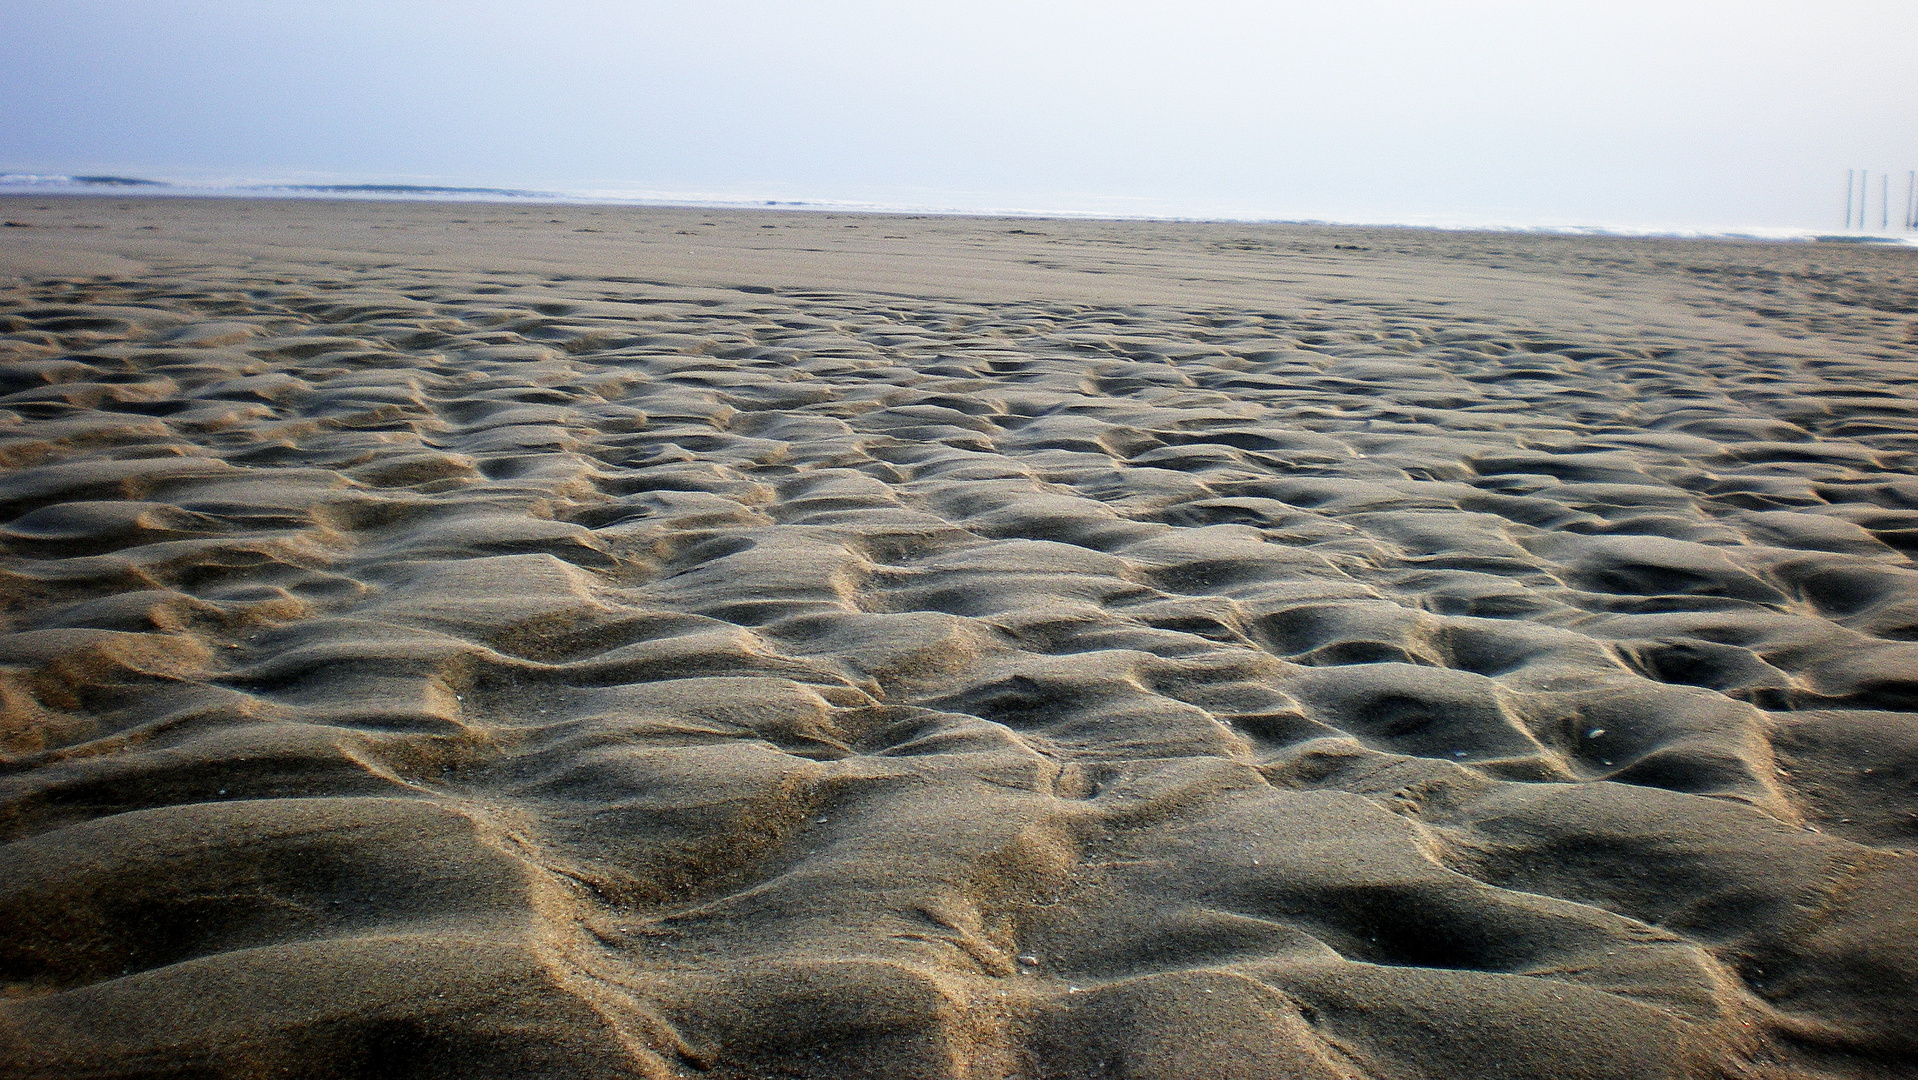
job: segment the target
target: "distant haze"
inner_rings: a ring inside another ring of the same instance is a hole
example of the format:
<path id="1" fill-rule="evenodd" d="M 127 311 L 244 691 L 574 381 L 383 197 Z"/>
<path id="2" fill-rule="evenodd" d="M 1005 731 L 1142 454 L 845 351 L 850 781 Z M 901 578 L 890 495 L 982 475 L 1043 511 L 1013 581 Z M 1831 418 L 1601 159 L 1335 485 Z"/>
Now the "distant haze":
<path id="1" fill-rule="evenodd" d="M 1563 2 L 1068 3 L 430 2 L 0 0 L 0 172 L 121 173 L 203 181 L 403 182 L 698 197 L 843 200 L 951 207 L 1426 223 L 1838 227 L 1847 167 L 1895 171 L 1892 218 L 1901 216 L 1905 170 L 1918 166 L 1918 4 L 1910 0 Z"/>

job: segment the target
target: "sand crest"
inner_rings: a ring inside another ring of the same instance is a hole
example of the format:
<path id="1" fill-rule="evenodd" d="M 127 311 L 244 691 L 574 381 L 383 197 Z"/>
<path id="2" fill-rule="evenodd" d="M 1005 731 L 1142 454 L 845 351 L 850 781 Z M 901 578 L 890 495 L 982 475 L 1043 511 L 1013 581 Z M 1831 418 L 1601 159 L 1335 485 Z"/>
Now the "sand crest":
<path id="1" fill-rule="evenodd" d="M 1917 1075 L 1918 853 L 1918 264 L 1904 251 L 1300 228 L 542 207 L 111 199 L 4 199 L 0 244 L 0 696 L 0 1073 L 21 1077 L 1410 1078 L 1880 1077 Z"/>

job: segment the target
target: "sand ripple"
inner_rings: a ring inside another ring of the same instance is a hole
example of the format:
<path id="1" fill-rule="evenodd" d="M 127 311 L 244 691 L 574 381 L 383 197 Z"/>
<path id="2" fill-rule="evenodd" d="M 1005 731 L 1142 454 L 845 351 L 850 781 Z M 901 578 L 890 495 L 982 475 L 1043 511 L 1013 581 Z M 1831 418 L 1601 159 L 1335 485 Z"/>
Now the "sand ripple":
<path id="1" fill-rule="evenodd" d="M 507 273 L 479 279 L 397 270 L 300 282 L 242 275 L 36 283 L 0 306 L 0 540 L 9 632 L 0 643 L 0 1066 L 12 1076 L 210 1076 L 1429 1077 L 1878 1076 L 1909 1073 L 1917 950 L 1918 426 L 1909 359 L 1796 355 L 1620 330 L 1549 334 L 1512 321 L 1330 302 L 1312 311 L 914 300 L 827 291 L 704 291 Z"/>

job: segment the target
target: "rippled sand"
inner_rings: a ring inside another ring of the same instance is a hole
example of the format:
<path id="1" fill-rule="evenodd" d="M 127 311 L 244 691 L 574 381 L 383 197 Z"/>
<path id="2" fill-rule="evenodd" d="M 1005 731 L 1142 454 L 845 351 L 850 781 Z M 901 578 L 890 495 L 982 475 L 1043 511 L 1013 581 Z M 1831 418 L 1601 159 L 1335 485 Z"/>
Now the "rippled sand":
<path id="1" fill-rule="evenodd" d="M 0 457 L 0 1072 L 18 1077 L 1413 1078 L 1879 1077 L 1914 1075 L 1918 812 L 1918 265 L 1909 251 L 1221 225 L 1115 224 L 556 207 L 0 198 Z"/>

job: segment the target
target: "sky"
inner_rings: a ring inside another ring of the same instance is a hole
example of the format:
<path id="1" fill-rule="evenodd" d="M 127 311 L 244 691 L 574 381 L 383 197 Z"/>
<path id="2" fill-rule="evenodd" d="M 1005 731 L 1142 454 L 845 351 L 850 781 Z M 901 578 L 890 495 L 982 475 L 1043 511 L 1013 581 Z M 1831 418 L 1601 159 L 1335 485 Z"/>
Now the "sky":
<path id="1" fill-rule="evenodd" d="M 396 182 L 710 198 L 832 200 L 937 207 L 1445 224 L 1828 228 L 1841 226 L 1847 168 L 1893 172 L 1892 217 L 1898 219 L 1907 169 L 1918 168 L 1918 4 L 1910 0 L 1464 0 L 969 2 L 494 0 L 0 0 L 0 172 L 109 173 L 204 182 Z"/>

